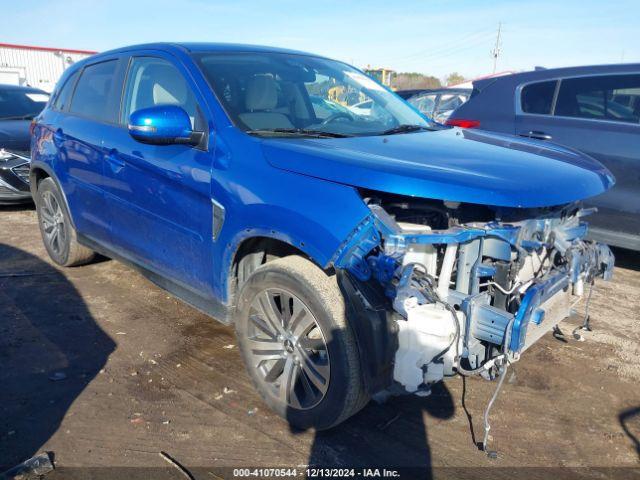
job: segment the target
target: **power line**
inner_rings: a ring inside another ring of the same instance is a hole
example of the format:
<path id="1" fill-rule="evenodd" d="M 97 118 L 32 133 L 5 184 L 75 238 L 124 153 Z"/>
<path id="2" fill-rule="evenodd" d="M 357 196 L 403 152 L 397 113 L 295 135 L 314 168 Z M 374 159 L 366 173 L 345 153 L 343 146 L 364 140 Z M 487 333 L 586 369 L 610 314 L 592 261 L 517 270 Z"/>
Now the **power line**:
<path id="1" fill-rule="evenodd" d="M 393 61 L 409 59 L 417 57 L 426 58 L 447 54 L 449 50 L 462 46 L 466 46 L 470 43 L 475 42 L 493 35 L 488 29 L 483 29 L 478 31 L 470 33 L 458 38 L 454 41 L 446 43 L 441 48 L 437 47 L 434 49 L 433 47 L 416 52 L 412 54 L 401 57 L 395 57 Z"/>
<path id="2" fill-rule="evenodd" d="M 475 43 L 458 45 L 447 50 L 443 50 L 428 56 L 424 56 L 412 59 L 404 63 L 410 64 L 414 64 L 419 61 L 423 63 L 427 63 L 432 66 L 435 64 L 442 64 L 442 61 L 449 62 L 455 62 L 459 61 L 451 57 L 463 52 L 481 47 L 489 38 L 478 39 Z"/>
<path id="3" fill-rule="evenodd" d="M 453 44 L 443 49 L 435 51 L 427 55 L 420 57 L 423 59 L 429 59 L 438 58 L 449 55 L 456 52 L 469 49 L 476 47 L 483 42 L 491 38 L 493 34 L 484 34 L 469 39 L 463 42 Z"/>

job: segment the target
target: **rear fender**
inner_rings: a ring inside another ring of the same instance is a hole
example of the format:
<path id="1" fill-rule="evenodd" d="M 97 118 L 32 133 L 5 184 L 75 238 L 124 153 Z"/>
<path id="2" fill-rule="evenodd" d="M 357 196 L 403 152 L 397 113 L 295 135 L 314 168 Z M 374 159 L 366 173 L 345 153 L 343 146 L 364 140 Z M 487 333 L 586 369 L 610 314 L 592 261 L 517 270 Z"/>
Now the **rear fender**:
<path id="1" fill-rule="evenodd" d="M 63 190 L 62 185 L 54 171 L 48 164 L 40 161 L 32 161 L 31 164 L 29 177 L 30 185 L 30 189 L 32 197 L 35 201 L 37 190 L 37 170 L 40 170 L 46 173 L 46 176 L 52 179 L 56 185 L 63 199 L 65 208 L 69 215 L 72 226 L 75 228 L 75 224 L 64 189 Z"/>

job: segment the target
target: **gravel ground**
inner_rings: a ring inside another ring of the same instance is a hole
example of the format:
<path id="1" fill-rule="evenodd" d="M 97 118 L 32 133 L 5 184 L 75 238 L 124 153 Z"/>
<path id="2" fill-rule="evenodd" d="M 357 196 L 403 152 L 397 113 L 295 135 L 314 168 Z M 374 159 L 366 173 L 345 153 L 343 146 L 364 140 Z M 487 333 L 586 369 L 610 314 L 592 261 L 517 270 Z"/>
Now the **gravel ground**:
<path id="1" fill-rule="evenodd" d="M 298 465 L 415 467 L 420 476 L 448 477 L 481 472 L 476 467 L 491 467 L 495 479 L 503 469 L 533 467 L 528 473 L 548 476 L 549 468 L 566 468 L 561 475 L 632 477 L 640 472 L 640 254 L 617 250 L 618 265 L 613 282 L 597 284 L 591 309 L 594 331 L 585 333 L 585 341 L 560 341 L 548 334 L 511 369 L 504 389 L 493 409 L 491 436 L 498 458 L 490 459 L 474 446 L 482 438 L 482 412 L 496 384 L 474 379 L 453 378 L 427 398 L 397 397 L 382 405 L 372 403 L 347 422 L 329 432 L 295 431 L 267 409 L 251 386 L 240 359 L 233 331 L 181 303 L 126 266 L 106 259 L 84 267 L 65 269 L 54 267 L 43 249 L 33 209 L 3 207 L 0 211 L 0 433 L 0 472 L 42 451 L 53 452 L 58 470 L 46 478 L 94 478 L 105 467 L 128 467 L 128 478 L 168 464 L 158 455 L 163 450 L 203 478 L 217 478 L 211 468 L 249 466 L 293 467 Z M 181 478 L 178 470 L 155 470 L 154 478 Z M 568 335 L 580 319 L 569 319 L 564 330 Z M 633 469 L 603 470 L 613 467 L 629 467 Z"/>

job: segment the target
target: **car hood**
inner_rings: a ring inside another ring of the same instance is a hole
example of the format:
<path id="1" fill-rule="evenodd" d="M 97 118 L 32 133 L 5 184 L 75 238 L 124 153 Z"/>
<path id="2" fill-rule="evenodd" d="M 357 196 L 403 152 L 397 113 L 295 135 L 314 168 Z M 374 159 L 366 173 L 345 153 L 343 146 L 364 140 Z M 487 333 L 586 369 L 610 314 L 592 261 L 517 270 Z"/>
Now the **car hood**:
<path id="1" fill-rule="evenodd" d="M 615 181 L 611 173 L 599 162 L 579 152 L 551 144 L 505 135 L 456 128 L 432 132 L 423 132 L 383 136 L 356 137 L 335 139 L 285 138 L 263 140 L 262 148 L 267 161 L 276 168 L 357 187 L 391 193 L 427 198 L 498 206 L 527 208 L 560 205 L 600 194 L 612 186 Z"/>
<path id="2" fill-rule="evenodd" d="M 0 120 L 0 148 L 3 148 L 7 150 L 13 150 L 28 151 L 30 147 L 30 138 L 29 129 L 30 121 L 26 120 Z"/>

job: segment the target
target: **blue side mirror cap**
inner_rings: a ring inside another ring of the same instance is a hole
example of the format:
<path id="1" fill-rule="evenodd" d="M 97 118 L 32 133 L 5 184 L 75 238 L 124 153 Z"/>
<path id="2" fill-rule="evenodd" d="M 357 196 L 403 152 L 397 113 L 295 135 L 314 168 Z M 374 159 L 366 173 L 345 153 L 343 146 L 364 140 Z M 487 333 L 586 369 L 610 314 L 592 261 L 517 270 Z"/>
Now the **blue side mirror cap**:
<path id="1" fill-rule="evenodd" d="M 200 138 L 194 138 L 194 133 L 191 126 L 191 120 L 185 110 L 178 106 L 172 105 L 160 105 L 138 110 L 132 113 L 129 118 L 128 129 L 130 135 L 135 139 L 143 143 L 164 145 L 180 143 L 197 144 Z"/>

